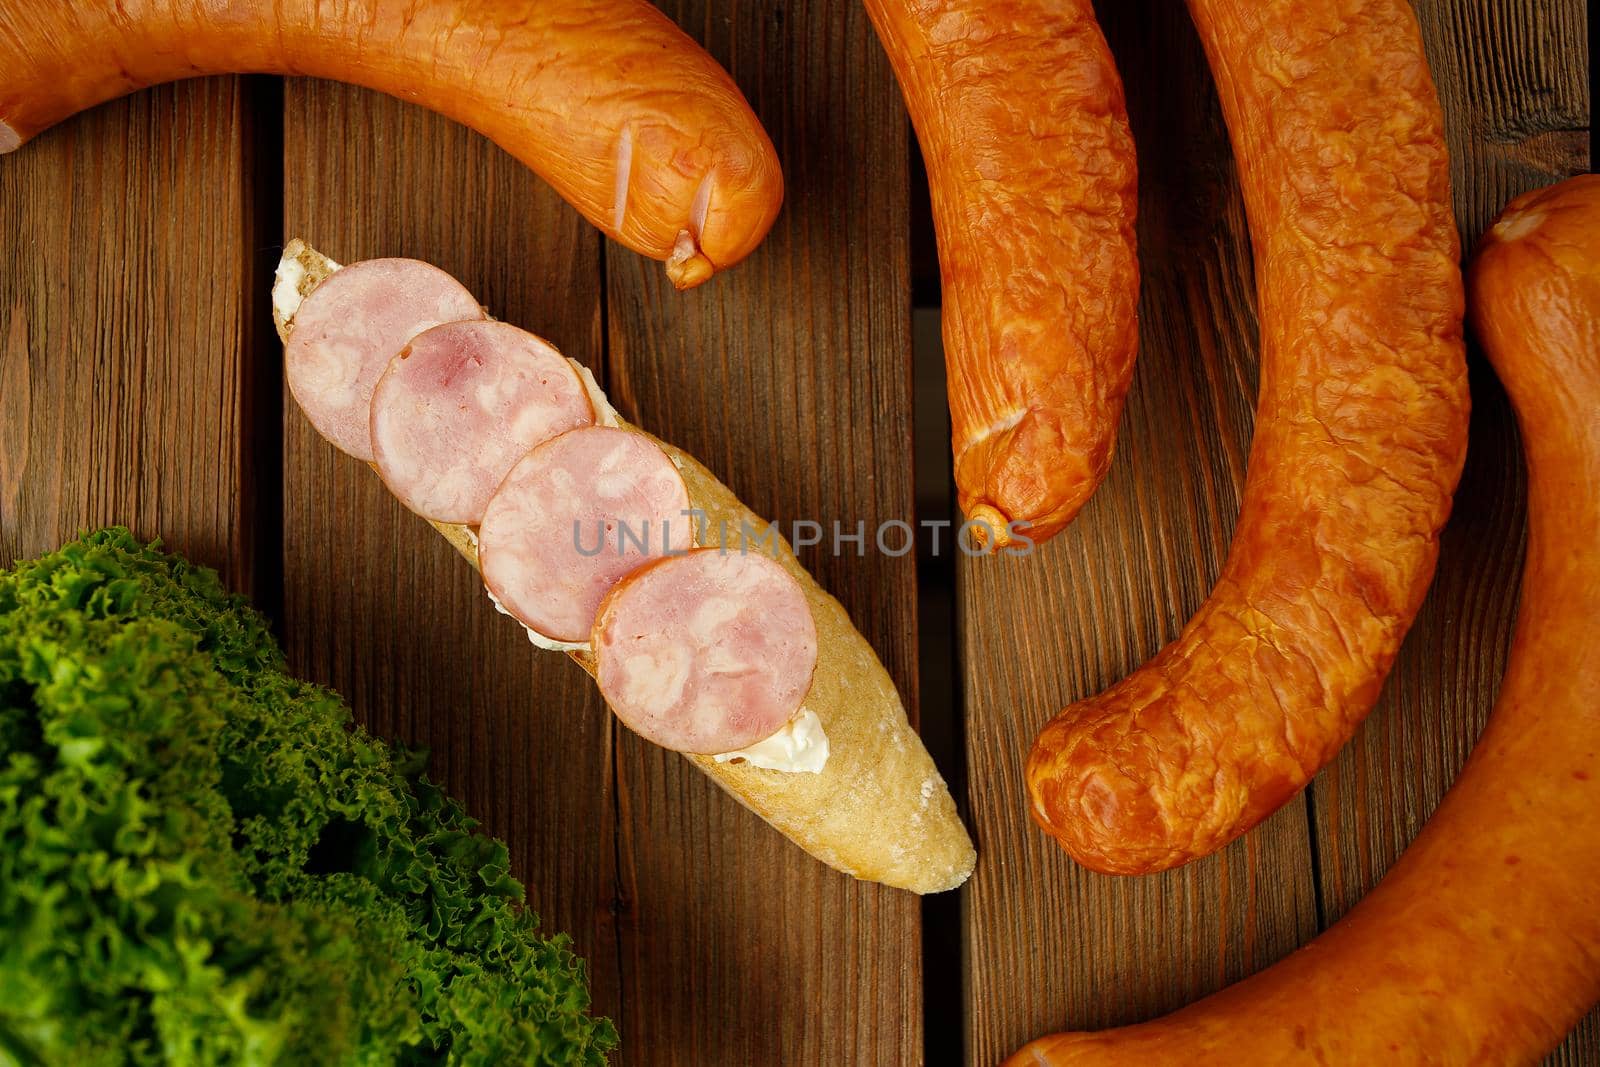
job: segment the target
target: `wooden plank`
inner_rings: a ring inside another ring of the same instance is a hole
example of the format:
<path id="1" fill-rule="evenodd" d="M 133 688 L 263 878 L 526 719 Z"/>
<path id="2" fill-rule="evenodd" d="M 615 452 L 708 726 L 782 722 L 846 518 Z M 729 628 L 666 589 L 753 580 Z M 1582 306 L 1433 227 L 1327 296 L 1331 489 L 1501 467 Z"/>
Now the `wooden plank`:
<path id="1" fill-rule="evenodd" d="M 681 0 L 661 5 L 731 70 L 775 140 L 788 182 L 786 207 L 770 237 L 750 260 L 693 293 L 674 294 L 658 266 L 607 246 L 610 386 L 622 412 L 701 458 L 758 512 L 777 519 L 867 524 L 913 518 L 906 127 L 897 89 L 863 12 L 852 0 L 743 4 Z M 618 752 L 627 912 L 622 942 L 628 991 L 622 1064 L 904 1064 L 922 1059 L 918 901 L 908 894 L 858 883 L 817 863 L 723 795 L 683 760 L 623 734 Z M 863 557 L 809 548 L 800 557 L 849 610 L 914 708 L 916 672 L 915 561 L 869 550 Z"/>
<path id="2" fill-rule="evenodd" d="M 1492 707 L 1513 631 L 1524 534 L 1525 492 L 1519 442 L 1507 400 L 1492 372 L 1475 347 L 1471 354 L 1473 413 L 1467 466 L 1442 543 L 1441 560 L 1430 595 L 1402 651 L 1378 708 L 1344 752 L 1314 783 L 1313 796 L 1325 924 L 1336 920 L 1378 881 L 1430 815 L 1458 772 Z M 1468 249 L 1512 196 L 1588 170 L 1590 110 L 1584 0 L 1511 0 L 1487 6 L 1479 0 L 1418 0 L 1417 7 L 1447 120 L 1457 217 Z M 1559 1063 L 1592 1063 L 1600 1058 L 1600 1017 L 1592 1014 L 1552 1060 Z"/>
<path id="3" fill-rule="evenodd" d="M 1140 165 L 1141 351 L 1110 476 L 1073 526 L 1030 558 L 962 560 L 959 569 L 969 791 L 981 860 L 966 899 L 968 1061 L 993 1063 L 1029 1039 L 1060 1028 L 1102 1028 L 1162 1014 L 1270 963 L 1316 932 L 1316 902 L 1304 804 L 1292 803 L 1231 848 L 1180 870 L 1142 878 L 1112 879 L 1081 869 L 1031 823 L 1022 773 L 1037 728 L 1070 701 L 1092 694 L 1127 674 L 1175 636 L 1209 591 L 1225 556 L 1238 509 L 1256 394 L 1257 329 L 1248 237 L 1228 140 L 1199 42 L 1181 4 L 1145 1 L 1098 6 L 1126 85 Z"/>
<path id="4" fill-rule="evenodd" d="M 589 964 L 596 1011 L 622 1018 L 612 916 L 615 895 L 610 716 L 580 669 L 564 657 L 532 648 L 516 624 L 492 611 L 476 575 L 423 521 L 406 511 L 366 466 L 338 452 L 318 436 L 284 392 L 283 539 L 286 643 L 295 670 L 339 689 L 374 733 L 432 749 L 432 774 L 510 848 L 514 871 L 548 930 L 567 930 Z M 435 263 L 462 280 L 496 316 L 545 336 L 567 354 L 600 370 L 599 236 L 531 173 L 481 137 L 430 113 L 376 94 L 330 83 L 289 81 L 284 91 L 284 228 L 342 262 L 383 255 L 411 256 Z"/>
<path id="5" fill-rule="evenodd" d="M 0 157 L 0 304 L 0 565 L 52 549 L 84 529 L 117 522 L 219 570 L 234 589 L 250 586 L 253 541 L 244 504 L 250 333 L 244 296 L 255 240 L 245 206 L 250 184 L 244 168 L 248 122 L 241 112 L 241 82 L 230 78 L 180 84 L 105 105 L 47 132 L 15 154 Z"/>

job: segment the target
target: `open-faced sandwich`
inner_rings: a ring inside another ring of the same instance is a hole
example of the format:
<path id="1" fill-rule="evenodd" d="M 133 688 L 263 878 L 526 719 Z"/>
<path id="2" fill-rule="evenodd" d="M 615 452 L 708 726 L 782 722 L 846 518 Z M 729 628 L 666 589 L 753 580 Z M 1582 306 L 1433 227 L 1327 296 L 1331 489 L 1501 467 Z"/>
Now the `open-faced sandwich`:
<path id="1" fill-rule="evenodd" d="M 681 752 L 728 792 L 818 859 L 847 874 L 924 894 L 955 888 L 970 875 L 976 855 L 944 781 L 911 726 L 890 677 L 840 605 L 816 584 L 781 537 L 693 458 L 620 419 L 588 371 L 533 334 L 490 319 L 468 291 L 442 270 L 416 260 L 382 259 L 340 266 L 296 239 L 285 248 L 272 297 L 291 393 L 316 429 L 336 447 L 372 465 L 402 503 L 429 521 L 481 574 L 494 607 L 518 620 L 536 645 L 565 652 L 594 678 L 610 708 L 625 725 L 658 744 Z"/>

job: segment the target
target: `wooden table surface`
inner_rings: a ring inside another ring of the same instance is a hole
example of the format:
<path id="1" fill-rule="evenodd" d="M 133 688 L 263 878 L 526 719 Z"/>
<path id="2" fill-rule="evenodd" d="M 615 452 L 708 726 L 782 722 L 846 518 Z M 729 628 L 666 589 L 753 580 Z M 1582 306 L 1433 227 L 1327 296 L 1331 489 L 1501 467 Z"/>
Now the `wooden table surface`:
<path id="1" fill-rule="evenodd" d="M 1376 712 L 1305 794 L 1220 855 L 1163 876 L 1113 880 L 1078 869 L 1028 822 L 1020 769 L 1033 733 L 1056 709 L 1123 676 L 1173 636 L 1205 596 L 1226 552 L 1248 451 L 1257 364 L 1250 249 L 1230 151 L 1198 42 L 1177 0 L 1106 0 L 1101 15 L 1124 74 L 1141 163 L 1142 351 L 1111 476 L 1074 526 L 1026 561 L 801 554 L 872 642 L 914 709 L 974 831 L 981 863 L 964 891 L 928 900 L 852 881 L 809 859 L 674 756 L 619 730 L 576 665 L 536 650 L 485 602 L 474 575 L 364 468 L 326 445 L 285 399 L 267 292 L 279 246 L 298 233 L 340 260 L 409 254 L 455 273 L 500 317 L 535 330 L 596 371 L 624 415 L 696 454 L 763 515 L 843 522 L 949 517 L 948 456 L 925 191 L 898 89 L 855 0 L 668 0 L 665 9 L 730 70 L 771 133 L 786 169 L 788 203 L 766 243 L 741 267 L 686 295 L 671 290 L 659 266 L 605 242 L 541 182 L 483 139 L 414 106 L 328 82 L 228 77 L 164 87 L 87 112 L 0 163 L 0 564 L 51 549 L 83 528 L 116 521 L 216 567 L 272 614 L 297 670 L 339 689 L 377 734 L 432 747 L 435 773 L 509 848 L 536 910 L 588 958 L 596 1007 L 619 1022 L 623 1065 L 989 1063 L 1047 1029 L 1114 1025 L 1163 1013 L 1272 962 L 1335 920 L 1377 881 L 1438 803 L 1490 709 L 1513 624 L 1524 515 L 1519 447 L 1503 394 L 1476 352 L 1471 452 L 1432 591 Z M 1417 0 L 1450 131 L 1457 215 L 1469 243 L 1512 195 L 1589 168 L 1589 91 L 1584 0 Z M 1553 1062 L 1600 1061 L 1600 1024 L 1591 1015 Z"/>

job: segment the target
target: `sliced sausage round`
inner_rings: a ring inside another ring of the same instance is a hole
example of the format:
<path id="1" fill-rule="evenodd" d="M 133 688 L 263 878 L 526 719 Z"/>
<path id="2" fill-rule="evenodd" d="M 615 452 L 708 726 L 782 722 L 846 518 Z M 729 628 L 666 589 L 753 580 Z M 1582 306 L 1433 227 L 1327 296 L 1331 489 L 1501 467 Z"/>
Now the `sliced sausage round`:
<path id="1" fill-rule="evenodd" d="M 479 524 L 491 496 L 514 464 L 537 445 L 567 431 L 594 422 L 594 412 L 582 381 L 570 362 L 542 339 L 509 324 L 483 320 L 442 324 L 420 333 L 392 360 L 372 392 L 371 437 L 375 464 L 387 485 L 408 508 L 436 522 Z"/>
<path id="2" fill-rule="evenodd" d="M 683 478 L 666 454 L 645 435 L 618 428 L 591 426 L 569 431 L 533 449 L 514 467 L 488 503 L 479 532 L 479 557 L 484 582 L 496 599 L 520 622 L 543 636 L 562 641 L 587 641 L 601 600 L 616 582 L 654 557 L 691 545 L 693 524 Z"/>
<path id="3" fill-rule="evenodd" d="M 441 269 L 420 261 L 394 258 L 369 260 L 346 266 L 328 277 L 309 294 L 297 309 L 285 351 L 286 374 L 293 396 L 318 432 L 341 450 L 361 460 L 371 461 L 370 408 L 373 389 L 391 359 L 417 334 L 441 323 L 484 318 L 483 309 L 461 284 Z"/>
<path id="4" fill-rule="evenodd" d="M 656 562 L 618 583 L 602 604 L 592 637 L 599 687 L 619 719 L 651 742 L 679 751 L 714 754 L 739 750 L 777 733 L 798 711 L 809 689 L 817 659 L 817 632 L 804 593 L 793 575 L 765 555 L 707 547 Z"/>

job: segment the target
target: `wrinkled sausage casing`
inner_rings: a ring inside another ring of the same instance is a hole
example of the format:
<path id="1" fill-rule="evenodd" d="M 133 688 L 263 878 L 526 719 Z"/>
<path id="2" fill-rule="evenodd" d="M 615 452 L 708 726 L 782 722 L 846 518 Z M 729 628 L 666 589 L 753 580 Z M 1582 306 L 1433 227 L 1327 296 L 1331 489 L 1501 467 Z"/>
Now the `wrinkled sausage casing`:
<path id="1" fill-rule="evenodd" d="M 1268 970 L 1162 1020 L 1098 1034 L 1062 1034 L 1035 1042 L 1013 1058 L 1014 1067 L 1029 1065 L 1272 1064 L 1532 1064 L 1554 1047 L 1600 997 L 1600 657 L 1593 653 L 1593 630 L 1600 613 L 1600 178 L 1584 177 L 1516 200 L 1481 243 L 1471 278 L 1472 322 L 1516 408 L 1527 460 L 1529 536 L 1515 637 L 1495 710 L 1458 780 L 1395 867 L 1354 910 L 1311 944 Z"/>
<path id="2" fill-rule="evenodd" d="M 865 0 L 899 80 L 926 160 L 943 285 L 943 325 L 958 500 L 976 535 L 993 530 L 992 544 L 1006 544 L 1008 523 L 1026 523 L 1030 540 L 1048 539 L 1071 521 L 1107 472 L 1137 346 L 1136 165 L 1120 80 L 1088 0 Z"/>
<path id="3" fill-rule="evenodd" d="M 1026 767 L 1034 816 L 1081 863 L 1102 872 L 1132 874 L 1167 869 L 1217 850 L 1285 803 L 1339 750 L 1371 708 L 1435 570 L 1437 542 L 1464 459 L 1469 406 L 1461 329 L 1463 302 L 1441 116 L 1414 14 L 1403 0 L 1351 0 L 1323 5 L 1282 0 L 1189 0 L 1214 74 L 1236 155 L 1254 247 L 1261 332 L 1259 399 L 1241 512 L 1228 558 L 1214 590 L 1177 640 L 1122 683 L 1063 712 L 1040 733 Z"/>
<path id="4" fill-rule="evenodd" d="M 188 0 L 124 0 L 120 3 L 13 0 L 0 8 L 0 152 L 93 104 L 158 83 L 199 75 L 240 72 L 306 75 L 350 82 L 423 104 L 484 134 L 544 178 L 595 225 L 632 250 L 667 261 L 674 284 L 685 288 L 746 257 L 769 230 L 782 200 L 782 177 L 771 142 L 728 74 L 647 0 L 238 0 L 222 4 Z"/>

